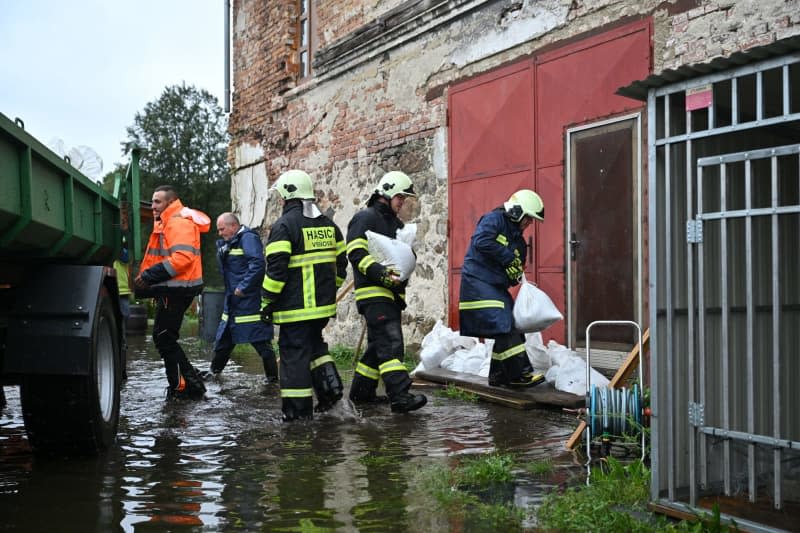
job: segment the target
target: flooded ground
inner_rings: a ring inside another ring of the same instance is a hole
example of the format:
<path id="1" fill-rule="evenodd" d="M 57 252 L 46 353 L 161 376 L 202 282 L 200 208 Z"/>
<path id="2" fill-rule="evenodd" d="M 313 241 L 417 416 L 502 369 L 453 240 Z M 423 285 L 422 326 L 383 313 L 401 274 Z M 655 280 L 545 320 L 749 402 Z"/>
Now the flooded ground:
<path id="1" fill-rule="evenodd" d="M 404 415 L 391 414 L 387 404 L 358 411 L 346 402 L 309 422 L 281 423 L 279 388 L 262 384 L 260 361 L 255 354 L 234 355 L 220 382 L 211 382 L 206 401 L 183 403 L 164 402 L 166 381 L 160 360 L 148 336 L 130 337 L 128 380 L 124 386 L 118 443 L 99 458 L 33 458 L 26 443 L 17 388 L 6 387 L 9 404 L 0 414 L 0 531 L 374 531 L 481 531 L 481 527 L 450 518 L 423 489 L 419 476 L 436 465 L 447 465 L 463 454 L 512 453 L 520 462 L 552 459 L 557 475 L 544 482 L 523 469 L 517 472 L 511 499 L 516 506 L 533 508 L 552 487 L 553 479 L 564 479 L 580 469 L 562 446 L 575 427 L 575 417 L 556 411 L 522 411 L 482 402 L 474 403 L 440 397 L 425 389 L 430 403 L 419 411 Z M 185 339 L 186 351 L 200 369 L 207 368 L 211 349 L 195 336 Z M 343 377 L 348 379 L 352 371 L 342 368 Z M 530 519 L 522 523 L 526 529 L 534 526 Z"/>

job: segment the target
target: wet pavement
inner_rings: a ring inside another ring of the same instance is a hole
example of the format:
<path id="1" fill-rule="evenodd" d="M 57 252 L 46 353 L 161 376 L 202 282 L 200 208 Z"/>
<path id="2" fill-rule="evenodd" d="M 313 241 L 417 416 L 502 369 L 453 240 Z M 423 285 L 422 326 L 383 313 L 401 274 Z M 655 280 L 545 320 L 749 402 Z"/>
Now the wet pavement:
<path id="1" fill-rule="evenodd" d="M 518 462 L 551 460 L 561 479 L 579 470 L 571 453 L 564 452 L 563 443 L 575 428 L 575 417 L 556 411 L 522 411 L 482 402 L 474 403 L 440 397 L 427 390 L 429 404 L 417 412 L 397 416 L 385 405 L 356 410 L 347 401 L 309 422 L 281 423 L 279 387 L 264 384 L 257 354 L 235 354 L 218 383 L 211 381 L 205 402 L 164 402 L 166 381 L 161 362 L 148 336 L 129 337 L 128 381 L 124 384 L 118 443 L 99 458 L 38 458 L 31 455 L 24 432 L 18 389 L 6 387 L 9 405 L 0 412 L 0 531 L 379 531 L 468 531 L 470 525 L 451 521 L 419 482 L 420 473 L 433 466 L 452 463 L 454 457 L 494 452 L 513 453 Z M 513 502 L 520 507 L 534 507 L 554 484 L 520 470 L 514 485 Z M 194 336 L 182 341 L 191 359 L 200 370 L 207 368 L 211 348 Z M 340 367 L 347 382 L 353 372 Z"/>

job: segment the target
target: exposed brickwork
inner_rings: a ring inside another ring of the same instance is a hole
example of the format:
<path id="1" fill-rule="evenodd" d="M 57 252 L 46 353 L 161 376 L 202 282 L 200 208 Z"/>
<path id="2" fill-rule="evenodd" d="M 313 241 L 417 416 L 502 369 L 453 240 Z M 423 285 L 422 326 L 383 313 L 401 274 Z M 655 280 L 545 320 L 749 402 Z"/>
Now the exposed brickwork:
<path id="1" fill-rule="evenodd" d="M 417 343 L 438 318 L 445 319 L 447 294 L 447 143 L 446 110 L 449 85 L 587 34 L 598 33 L 622 20 L 652 17 L 654 30 L 653 56 L 655 72 L 709 60 L 800 33 L 800 11 L 796 0 L 520 0 L 515 2 L 450 0 L 464 13 L 414 38 L 374 53 L 365 45 L 360 61 L 347 68 L 299 83 L 294 51 L 296 7 L 295 0 L 234 0 L 233 30 L 234 48 L 234 85 L 230 157 L 235 169 L 239 166 L 236 146 L 257 146 L 269 181 L 288 168 L 301 167 L 312 173 L 322 206 L 344 230 L 354 212 L 362 207 L 377 179 L 387 170 L 402 169 L 411 175 L 421 196 L 409 217 L 418 222 L 419 266 L 410 287 L 405 329 L 410 344 Z M 421 0 L 314 0 L 317 22 L 316 44 L 323 48 L 343 39 L 390 12 L 394 13 Z M 361 327 L 351 301 L 344 300 L 332 340 L 354 344 Z M 275 217 L 276 205 L 268 203 L 263 231 Z M 431 7 L 443 4 L 441 0 L 430 0 Z M 398 30 L 405 37 L 411 33 Z"/>

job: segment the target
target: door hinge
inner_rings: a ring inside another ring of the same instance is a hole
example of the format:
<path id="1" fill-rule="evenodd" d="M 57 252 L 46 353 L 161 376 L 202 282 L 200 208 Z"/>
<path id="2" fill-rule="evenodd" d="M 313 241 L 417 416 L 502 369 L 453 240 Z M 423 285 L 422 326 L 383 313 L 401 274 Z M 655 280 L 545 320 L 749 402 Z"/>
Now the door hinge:
<path id="1" fill-rule="evenodd" d="M 688 220 L 686 223 L 686 237 L 687 243 L 703 243 L 703 227 L 702 220 L 697 220 Z"/>
<path id="2" fill-rule="evenodd" d="M 693 402 L 689 402 L 688 411 L 689 424 L 696 427 L 700 427 L 704 425 L 704 404 L 697 403 Z"/>

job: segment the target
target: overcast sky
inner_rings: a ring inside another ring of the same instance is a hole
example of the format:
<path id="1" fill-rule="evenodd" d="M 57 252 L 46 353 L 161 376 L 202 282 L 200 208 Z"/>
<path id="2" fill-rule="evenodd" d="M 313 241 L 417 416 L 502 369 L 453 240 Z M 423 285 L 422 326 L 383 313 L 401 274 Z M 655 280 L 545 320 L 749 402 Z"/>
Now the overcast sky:
<path id="1" fill-rule="evenodd" d="M 156 100 L 166 86 L 183 83 L 207 90 L 223 104 L 224 86 L 224 0 L 0 0 L 0 112 L 12 120 L 18 117 L 24 120 L 26 131 L 48 146 L 53 138 L 61 138 L 67 149 L 81 145 L 92 147 L 103 160 L 104 173 L 113 169 L 115 162 L 127 162 L 121 153 L 120 143 L 126 139 L 126 127 L 132 125 L 135 113 L 143 110 L 146 103 Z"/>

